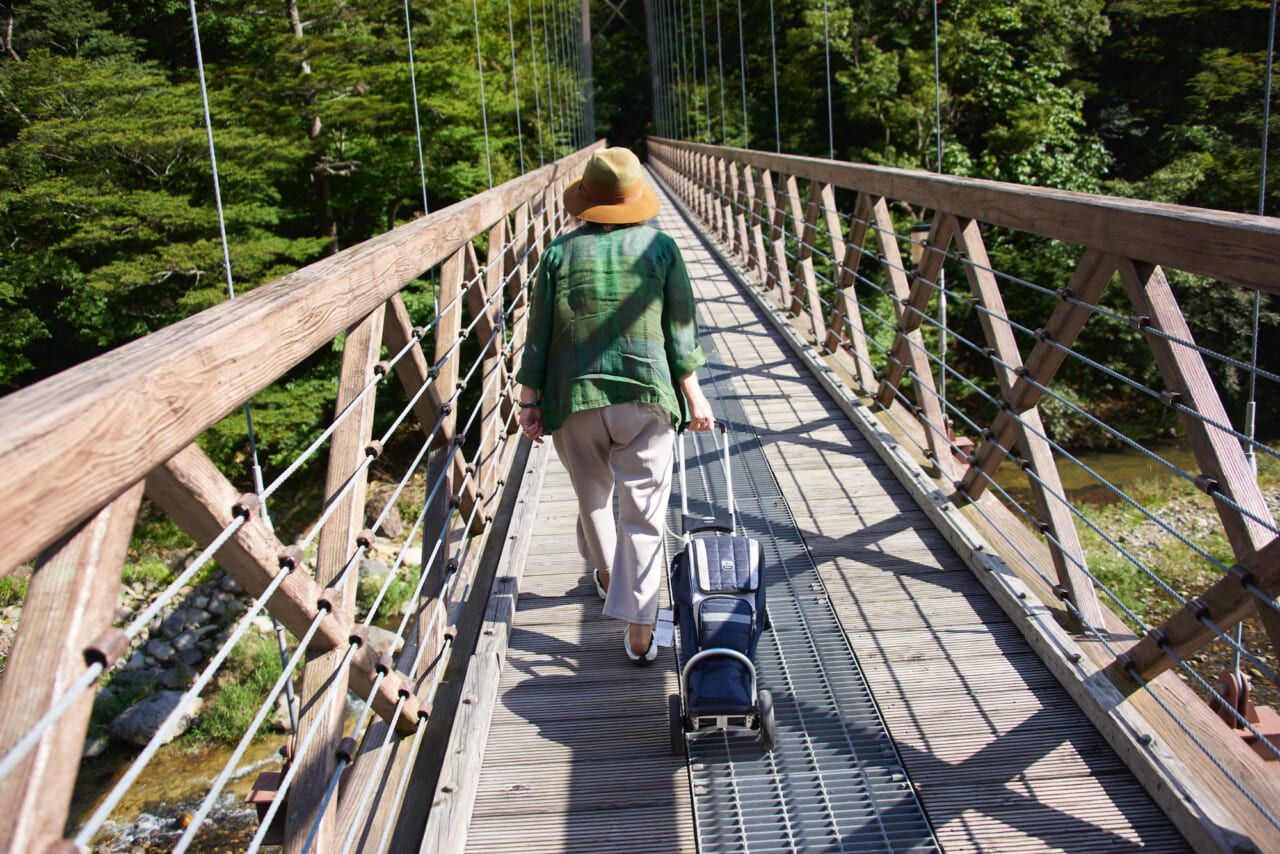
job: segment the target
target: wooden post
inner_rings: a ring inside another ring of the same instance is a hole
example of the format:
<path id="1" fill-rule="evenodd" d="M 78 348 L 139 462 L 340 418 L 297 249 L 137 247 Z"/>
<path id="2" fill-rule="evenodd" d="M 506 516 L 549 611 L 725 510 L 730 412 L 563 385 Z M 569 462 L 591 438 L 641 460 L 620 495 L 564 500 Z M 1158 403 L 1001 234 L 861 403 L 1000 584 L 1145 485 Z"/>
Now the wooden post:
<path id="1" fill-rule="evenodd" d="M 843 324 L 847 323 L 850 329 L 849 344 L 853 351 L 853 374 L 864 390 L 869 393 L 876 383 L 875 370 L 872 363 L 856 291 L 857 272 L 862 258 L 862 249 L 873 213 L 872 197 L 866 193 L 859 193 L 850 225 L 842 256 L 838 256 L 836 307 L 830 324 L 831 336 L 828 340 L 828 349 L 838 353 L 843 339 Z M 828 225 L 832 229 L 833 245 L 838 227 L 838 223 Z"/>
<path id="2" fill-rule="evenodd" d="M 1034 476 L 1028 475 L 1029 486 L 1049 538 L 1050 551 L 1059 584 L 1066 588 L 1083 624 L 1080 629 L 1100 628 L 1105 624 L 1092 582 L 1085 570 L 1085 557 L 1070 508 L 1063 497 L 1065 493 L 1052 452 L 1044 436 L 1046 432 L 1037 407 L 1025 411 L 1017 421 L 1019 444 L 1028 459 Z M 1020 349 L 1013 335 L 999 286 L 993 273 L 977 221 L 954 222 L 953 228 L 969 262 L 963 266 L 971 288 L 985 310 L 977 312 L 987 342 L 999 358 L 993 366 L 1006 400 L 1010 395 L 1023 365 Z"/>
<path id="3" fill-rule="evenodd" d="M 1275 537 L 1267 527 L 1275 522 L 1238 439 L 1225 429 L 1231 423 L 1201 354 L 1190 346 L 1195 341 L 1161 267 L 1128 260 L 1120 265 L 1121 276 L 1167 387 L 1172 394 L 1169 402 L 1182 402 L 1190 412 L 1180 408 L 1177 413 L 1203 476 L 1211 482 L 1215 505 L 1237 562 L 1246 561 Z M 1280 654 L 1280 614 L 1260 602 L 1256 610 L 1268 633 L 1275 651 Z M 1168 338 L 1150 333 L 1149 329 L 1161 330 Z"/>
<path id="4" fill-rule="evenodd" d="M 6 754 L 85 672 L 84 649 L 112 624 L 120 583 L 120 574 L 143 489 L 141 481 L 40 555 L 24 601 L 19 628 L 0 683 L 0 755 Z M 15 852 L 41 852 L 62 838 L 96 691 L 90 687 L 45 733 L 23 760 L 0 783 L 0 849 Z"/>
<path id="5" fill-rule="evenodd" d="M 909 286 L 886 200 L 882 196 L 872 205 L 877 242 L 891 289 L 897 299 L 895 306 L 898 328 L 893 354 L 886 367 L 876 399 L 886 407 L 892 404 L 898 382 L 910 365 L 917 403 L 925 429 L 928 447 L 944 480 L 953 479 L 954 466 L 943 413 L 935 387 L 930 361 L 924 349 L 923 339 L 919 328 L 921 304 L 927 304 L 929 292 L 927 282 L 918 282 L 916 287 Z M 944 242 L 931 240 L 931 247 L 945 246 Z M 941 259 L 941 251 L 929 253 Z M 920 276 L 927 275 L 923 263 Z M 939 220 L 935 220 L 935 232 L 939 229 Z"/>
<path id="6" fill-rule="evenodd" d="M 1079 335 L 1092 312 L 1089 306 L 1097 302 L 1115 271 L 1118 258 L 1091 250 L 1086 253 L 1077 266 L 1067 290 L 1075 301 L 1064 300 L 1056 306 L 1047 323 L 1041 340 L 1036 343 L 1027 359 L 1025 375 L 1018 378 L 1008 396 L 1009 409 L 998 414 L 964 476 L 959 488 L 972 500 L 976 500 L 986 488 L 996 470 L 1005 458 L 1005 449 L 1012 449 L 1016 430 L 1016 416 L 1036 405 L 1042 393 L 1041 388 L 1049 385 L 1066 358 L 1066 352 Z"/>
<path id="7" fill-rule="evenodd" d="M 813 259 L 816 247 L 817 225 L 821 203 L 822 184 L 811 180 L 808 200 L 801 218 L 801 204 L 796 180 L 792 176 L 787 183 L 793 225 L 799 237 L 796 267 L 797 287 L 793 294 L 792 313 L 799 315 L 807 309 L 812 340 L 819 345 L 823 340 L 823 332 L 826 327 L 825 318 L 817 287 L 815 267 Z"/>
<path id="8" fill-rule="evenodd" d="M 291 854 L 300 854 L 314 824 L 318 824 L 312 852 L 327 854 L 334 845 L 336 799 L 321 812 L 321 805 L 336 768 L 335 747 L 342 736 L 348 673 L 339 667 L 345 651 L 336 650 L 308 656 L 303 673 L 299 732 L 306 732 L 318 719 L 319 735 L 295 760 L 300 766 L 289 799 L 286 821 L 285 850 Z M 367 469 L 362 470 L 371 437 L 374 412 L 374 393 L 361 398 L 358 411 L 349 416 L 333 433 L 325 491 L 327 502 L 340 501 L 320 535 L 317 555 L 316 582 L 326 588 L 338 581 L 354 552 L 356 536 L 362 528 L 367 487 Z M 379 307 L 346 334 L 335 412 L 340 413 L 351 404 L 374 376 L 373 368 L 380 358 L 385 308 Z M 354 612 L 359 570 L 353 566 L 345 575 L 339 599 L 348 613 Z M 316 701 L 331 688 L 338 699 L 322 710 Z M 336 497 L 354 477 L 354 485 L 343 498 Z"/>

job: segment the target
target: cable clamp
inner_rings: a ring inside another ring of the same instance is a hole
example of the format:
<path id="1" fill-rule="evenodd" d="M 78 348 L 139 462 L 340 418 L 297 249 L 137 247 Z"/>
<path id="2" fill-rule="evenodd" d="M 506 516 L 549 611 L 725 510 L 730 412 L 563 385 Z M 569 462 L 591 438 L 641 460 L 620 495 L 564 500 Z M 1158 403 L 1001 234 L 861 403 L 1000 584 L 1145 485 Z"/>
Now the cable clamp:
<path id="1" fill-rule="evenodd" d="M 1071 299 L 1074 295 L 1072 291 L 1069 287 L 1061 287 L 1056 289 L 1055 294 L 1060 300 L 1065 301 Z"/>
<path id="2" fill-rule="evenodd" d="M 277 558 L 279 567 L 286 570 L 291 570 L 301 567 L 305 561 L 305 553 L 301 547 L 295 544 L 286 548 L 278 554 Z"/>
<path id="3" fill-rule="evenodd" d="M 1168 634 L 1162 629 L 1158 627 L 1153 627 L 1147 634 L 1146 639 L 1150 641 L 1163 651 L 1170 652 L 1170 642 Z"/>
<path id="4" fill-rule="evenodd" d="M 1219 483 L 1217 479 L 1205 474 L 1200 474 L 1193 481 L 1194 485 L 1203 492 L 1211 495 L 1218 490 Z"/>
<path id="5" fill-rule="evenodd" d="M 1187 601 L 1186 606 L 1196 618 L 1197 620 L 1202 622 L 1210 618 L 1210 611 L 1206 604 L 1199 598 L 1194 598 Z"/>
<path id="6" fill-rule="evenodd" d="M 390 371 L 391 367 L 389 362 L 386 360 L 379 360 L 373 367 L 373 372 L 377 377 L 382 378 L 386 376 Z"/>
<path id="7" fill-rule="evenodd" d="M 1149 316 L 1143 315 L 1133 315 L 1128 318 L 1129 325 L 1138 330 L 1142 330 L 1150 326 L 1151 320 Z"/>
<path id="8" fill-rule="evenodd" d="M 1071 592 L 1065 585 L 1059 584 L 1052 587 L 1052 591 L 1057 598 L 1062 601 L 1071 601 Z"/>
<path id="9" fill-rule="evenodd" d="M 248 520 L 259 513 L 262 507 L 262 502 L 258 495 L 251 493 L 244 493 L 237 498 L 231 509 L 232 515 L 238 517 Z"/>
<path id="10" fill-rule="evenodd" d="M 375 540 L 376 535 L 374 531 L 366 528 L 357 533 L 355 539 L 357 545 L 366 549 L 371 548 Z"/>
<path id="11" fill-rule="evenodd" d="M 357 746 L 356 740 L 351 736 L 346 736 L 339 742 L 335 751 L 335 757 L 339 760 L 349 763 L 353 761 Z"/>
<path id="12" fill-rule="evenodd" d="M 130 639 L 123 629 L 116 627 L 105 629 L 83 651 L 83 657 L 86 665 L 100 664 L 104 670 L 110 669 L 128 650 L 130 643 Z"/>
<path id="13" fill-rule="evenodd" d="M 383 453 L 383 443 L 379 440 L 370 440 L 369 445 L 366 445 L 365 450 L 366 456 L 376 459 Z"/>
<path id="14" fill-rule="evenodd" d="M 1176 407 L 1181 403 L 1182 393 L 1172 390 L 1166 389 L 1160 393 L 1160 401 L 1167 406 Z"/>
<path id="15" fill-rule="evenodd" d="M 1246 588 L 1256 585 L 1256 580 L 1254 574 L 1245 568 L 1237 564 L 1231 567 L 1226 573 L 1239 582 L 1241 586 Z"/>
<path id="16" fill-rule="evenodd" d="M 1034 333 L 1036 340 L 1044 342 L 1052 342 L 1053 340 L 1045 328 L 1041 327 L 1036 329 Z"/>

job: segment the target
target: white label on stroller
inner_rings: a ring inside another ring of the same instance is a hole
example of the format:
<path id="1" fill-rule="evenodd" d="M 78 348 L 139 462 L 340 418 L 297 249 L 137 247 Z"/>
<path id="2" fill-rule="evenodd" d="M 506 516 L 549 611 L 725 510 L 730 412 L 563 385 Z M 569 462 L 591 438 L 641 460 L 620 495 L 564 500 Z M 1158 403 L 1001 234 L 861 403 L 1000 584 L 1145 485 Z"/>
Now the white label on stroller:
<path id="1" fill-rule="evenodd" d="M 660 609 L 655 628 L 655 637 L 658 648 L 664 648 L 671 647 L 674 642 L 674 626 L 673 613 L 671 609 Z"/>
<path id="2" fill-rule="evenodd" d="M 734 572 L 736 564 L 732 559 L 722 559 L 721 566 L 723 572 L 732 574 Z"/>

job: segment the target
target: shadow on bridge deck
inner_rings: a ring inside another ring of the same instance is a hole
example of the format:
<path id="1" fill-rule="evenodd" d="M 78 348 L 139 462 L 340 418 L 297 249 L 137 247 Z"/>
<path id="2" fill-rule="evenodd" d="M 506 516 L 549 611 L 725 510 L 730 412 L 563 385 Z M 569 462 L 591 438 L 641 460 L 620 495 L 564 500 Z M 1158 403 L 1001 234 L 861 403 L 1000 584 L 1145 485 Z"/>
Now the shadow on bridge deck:
<path id="1" fill-rule="evenodd" d="M 676 236 L 688 261 L 704 324 L 722 358 L 849 639 L 944 851 L 1184 851 L 1187 845 L 861 436 L 797 359 L 776 340 L 769 325 L 666 197 L 659 225 Z M 467 851 L 695 851 L 691 798 L 683 762 L 668 754 L 666 698 L 676 687 L 674 655 L 664 649 L 655 667 L 639 671 L 623 661 L 618 625 L 602 618 L 585 566 L 575 550 L 573 492 L 550 447 L 547 466 L 512 633 L 467 840 Z"/>

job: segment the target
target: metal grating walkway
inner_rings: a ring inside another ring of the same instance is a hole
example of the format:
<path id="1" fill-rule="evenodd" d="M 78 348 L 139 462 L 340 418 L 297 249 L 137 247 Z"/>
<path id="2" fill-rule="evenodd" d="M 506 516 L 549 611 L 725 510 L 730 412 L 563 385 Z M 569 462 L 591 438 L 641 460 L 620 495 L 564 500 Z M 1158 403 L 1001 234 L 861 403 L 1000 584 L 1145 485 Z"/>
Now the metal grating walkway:
<path id="1" fill-rule="evenodd" d="M 710 359 L 703 385 L 718 420 L 727 425 L 732 442 L 731 468 L 740 532 L 761 541 L 772 629 L 762 636 L 756 659 L 760 685 L 773 693 L 779 743 L 771 754 L 764 753 L 759 741 L 744 733 L 714 732 L 693 734 L 687 741 L 699 852 L 868 852 L 939 851 L 937 844 L 798 529 L 732 387 L 729 376 L 706 335 L 702 341 Z M 706 517 L 727 506 L 723 472 L 713 434 L 686 434 L 690 514 Z M 680 498 L 677 481 L 669 513 L 668 552 L 679 550 Z"/>

